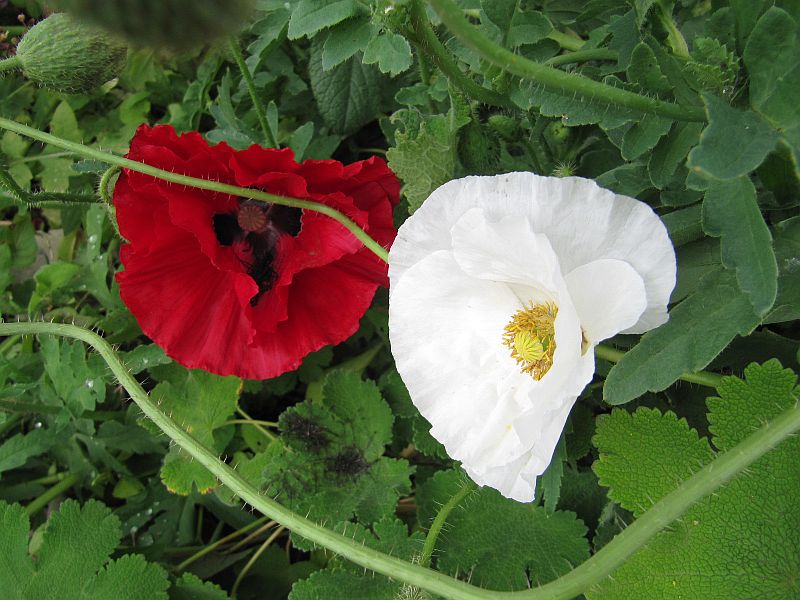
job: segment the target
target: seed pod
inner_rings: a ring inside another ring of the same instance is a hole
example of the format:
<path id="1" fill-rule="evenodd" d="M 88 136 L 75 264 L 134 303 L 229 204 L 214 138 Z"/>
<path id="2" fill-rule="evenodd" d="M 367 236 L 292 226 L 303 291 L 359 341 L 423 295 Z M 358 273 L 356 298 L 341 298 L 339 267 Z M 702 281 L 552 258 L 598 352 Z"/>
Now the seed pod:
<path id="1" fill-rule="evenodd" d="M 243 25 L 253 9 L 255 0 L 50 0 L 56 5 L 81 19 L 123 36 L 133 45 L 157 47 L 175 51 L 187 50 L 234 32 Z"/>
<path id="2" fill-rule="evenodd" d="M 56 13 L 33 26 L 18 44 L 16 56 L 7 60 L 14 61 L 28 79 L 40 85 L 53 90 L 72 93 L 86 92 L 116 77 L 125 63 L 127 48 L 121 41 L 101 30 L 83 24 L 63 13 Z"/>

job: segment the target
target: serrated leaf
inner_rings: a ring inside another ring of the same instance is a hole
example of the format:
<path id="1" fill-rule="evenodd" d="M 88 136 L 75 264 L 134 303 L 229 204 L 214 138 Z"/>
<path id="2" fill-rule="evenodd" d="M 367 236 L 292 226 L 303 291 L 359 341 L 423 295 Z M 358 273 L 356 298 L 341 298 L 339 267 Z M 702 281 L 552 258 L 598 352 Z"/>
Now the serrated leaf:
<path id="1" fill-rule="evenodd" d="M 703 126 L 699 123 L 675 122 L 668 134 L 661 138 L 653 150 L 648 163 L 648 170 L 652 183 L 658 188 L 663 190 L 675 175 L 676 170 L 685 160 L 690 150 L 698 144 Z"/>
<path id="2" fill-rule="evenodd" d="M 689 428 L 685 419 L 679 419 L 672 411 L 662 414 L 659 410 L 639 407 L 634 414 L 617 408 L 608 415 L 600 415 L 597 419 L 597 428 L 593 442 L 600 452 L 600 457 L 593 465 L 593 469 L 598 476 L 601 485 L 609 488 L 609 497 L 638 517 L 692 474 L 711 460 L 713 453 L 707 439 L 701 438 L 695 430 Z M 681 461 L 674 461 L 675 456 L 681 456 Z"/>
<path id="3" fill-rule="evenodd" d="M 454 576 L 458 574 L 469 574 L 471 583 L 478 586 L 498 590 L 520 590 L 546 583 L 569 571 L 588 557 L 589 547 L 585 537 L 586 527 L 571 513 L 561 512 L 547 513 L 543 507 L 519 503 L 505 498 L 492 488 L 481 488 L 470 495 L 450 513 L 446 523 L 446 535 L 441 535 L 437 541 L 436 553 L 438 570 Z M 441 471 L 418 488 L 417 497 L 420 523 L 427 526 L 440 507 L 450 499 L 464 482 L 464 474 L 456 471 Z M 489 529 L 485 526 L 487 522 L 493 523 Z"/>
<path id="4" fill-rule="evenodd" d="M 703 278 L 699 288 L 670 312 L 670 318 L 667 323 L 645 334 L 637 344 L 610 371 L 604 386 L 604 400 L 613 405 L 626 403 L 649 391 L 660 391 L 670 386 L 684 373 L 696 372 L 710 363 L 730 342 L 736 335 L 749 333 L 759 322 L 758 316 L 754 313 L 749 299 L 739 290 L 734 274 L 728 271 L 717 271 Z"/>
<path id="5" fill-rule="evenodd" d="M 57 398 L 66 408 L 68 412 L 60 416 L 60 420 L 67 421 L 70 416 L 78 417 L 85 411 L 95 409 L 97 403 L 105 400 L 105 368 L 100 371 L 92 370 L 87 362 L 85 346 L 81 342 L 64 340 L 48 335 L 41 335 L 39 339 L 41 355 L 44 362 L 44 381 L 50 384 Z"/>
<path id="6" fill-rule="evenodd" d="M 688 165 L 692 168 L 708 177 L 720 179 L 733 179 L 749 173 L 759 166 L 778 141 L 778 135 L 765 120 L 755 113 L 748 111 L 741 111 L 731 107 L 723 100 L 707 93 L 703 95 L 709 119 L 709 124 L 701 135 L 700 144 L 689 153 Z"/>
<path id="7" fill-rule="evenodd" d="M 363 64 L 358 54 L 327 71 L 322 68 L 323 45 L 315 40 L 311 47 L 309 67 L 309 77 L 313 94 L 321 116 L 329 127 L 335 132 L 345 135 L 355 132 L 378 115 L 380 107 L 380 89 L 382 78 L 380 73 L 376 67 Z"/>
<path id="8" fill-rule="evenodd" d="M 288 27 L 288 39 L 294 40 L 304 37 L 310 37 L 322 30 L 335 25 L 350 17 L 357 15 L 360 11 L 359 4 L 354 0 L 301 0 L 292 13 Z"/>
<path id="9" fill-rule="evenodd" d="M 756 191 L 751 181 L 747 176 L 728 181 L 712 181 L 705 195 L 702 212 L 703 228 L 710 235 L 721 238 L 721 255 L 723 264 L 728 268 L 735 270 L 739 287 L 748 297 L 757 315 L 762 316 L 771 308 L 776 299 L 778 269 L 772 245 L 772 238 L 756 201 Z"/>
<path id="10" fill-rule="evenodd" d="M 634 48 L 631 55 L 631 60 L 626 72 L 629 81 L 638 85 L 645 90 L 655 94 L 667 94 L 672 90 L 669 82 L 662 72 L 657 59 L 652 49 L 645 43 L 639 43 Z"/>
<path id="11" fill-rule="evenodd" d="M 363 63 L 368 64 L 377 63 L 381 72 L 395 76 L 409 68 L 412 63 L 412 57 L 410 45 L 405 38 L 392 32 L 386 32 L 371 39 L 364 50 Z"/>
<path id="12" fill-rule="evenodd" d="M 364 50 L 374 34 L 373 26 L 369 20 L 349 19 L 331 29 L 323 45 L 322 54 L 322 69 L 327 71 L 347 60 L 360 51 Z"/>
<path id="13" fill-rule="evenodd" d="M 198 370 L 190 370 L 185 373 L 185 379 L 173 382 L 169 381 L 161 382 L 153 389 L 152 394 L 161 404 L 161 409 L 203 445 L 215 448 L 220 452 L 224 449 L 215 438 L 215 433 L 222 427 L 235 411 L 241 388 L 241 380 L 235 377 L 222 377 Z M 192 484 L 195 484 L 201 493 L 206 493 L 216 486 L 216 478 L 206 469 L 177 448 L 173 448 L 166 457 L 161 472 L 162 481 L 171 492 L 188 496 L 192 491 Z"/>
<path id="14" fill-rule="evenodd" d="M 749 90 L 751 106 L 758 111 L 777 127 L 783 129 L 791 129 L 800 125 L 800 106 L 797 100 L 800 95 L 800 40 L 796 21 L 787 12 L 773 5 L 757 21 L 747 42 L 743 56 L 750 80 Z"/>
<path id="15" fill-rule="evenodd" d="M 221 587 L 209 581 L 205 582 L 191 572 L 185 572 L 180 578 L 176 580 L 175 584 L 170 590 L 170 600 L 228 600 L 229 596 Z"/>
<path id="16" fill-rule="evenodd" d="M 169 583 L 165 572 L 159 565 L 147 563 L 141 555 L 127 555 L 109 563 L 110 555 L 118 543 L 121 535 L 119 520 L 101 503 L 91 500 L 81 507 L 75 500 L 66 500 L 50 518 L 44 531 L 34 562 L 28 554 L 28 517 L 19 505 L 10 505 L 0 500 L 0 557 L 0 588 L 7 600 L 39 600 L 43 598 L 66 598 L 78 600 L 166 600 Z"/>
<path id="17" fill-rule="evenodd" d="M 357 373 L 334 369 L 325 379 L 321 401 L 306 400 L 284 411 L 279 420 L 283 442 L 270 445 L 260 460 L 264 460 L 263 478 L 267 494 L 276 496 L 293 509 L 333 523 L 350 520 L 356 514 L 363 523 L 369 523 L 393 513 L 399 496 L 410 491 L 410 476 L 413 470 L 405 460 L 391 459 L 383 456 L 385 446 L 391 441 L 393 416 L 374 383 L 362 380 Z"/>
<path id="18" fill-rule="evenodd" d="M 695 505 L 602 582 L 585 594 L 590 600 L 700 598 L 712 600 L 735 598 L 764 598 L 788 600 L 798 597 L 800 586 L 796 575 L 800 570 L 800 539 L 792 533 L 800 530 L 800 513 L 796 509 L 796 499 L 800 491 L 800 468 L 796 459 L 800 448 L 800 438 L 791 436 L 728 483 Z M 606 458 L 618 467 L 613 474 L 609 471 L 604 475 L 615 495 L 644 502 L 667 491 L 655 475 L 645 475 L 648 466 L 676 479 L 687 477 L 699 467 L 707 445 L 682 421 L 647 410 L 641 410 L 631 417 L 604 417 L 605 437 L 599 436 L 602 462 Z M 745 369 L 745 381 L 727 377 L 718 388 L 719 398 L 707 399 L 714 446 L 727 450 L 783 411 L 796 405 L 794 392 L 797 376 L 773 359 L 762 365 L 753 364 Z M 628 420 L 628 427 L 608 428 L 610 422 Z M 622 470 L 622 464 L 639 476 L 634 478 Z M 626 435 L 639 443 L 629 443 L 623 439 Z M 612 454 L 603 449 L 610 441 Z M 661 418 L 661 425 L 654 428 L 654 421 Z M 669 432 L 662 426 L 669 423 Z"/>

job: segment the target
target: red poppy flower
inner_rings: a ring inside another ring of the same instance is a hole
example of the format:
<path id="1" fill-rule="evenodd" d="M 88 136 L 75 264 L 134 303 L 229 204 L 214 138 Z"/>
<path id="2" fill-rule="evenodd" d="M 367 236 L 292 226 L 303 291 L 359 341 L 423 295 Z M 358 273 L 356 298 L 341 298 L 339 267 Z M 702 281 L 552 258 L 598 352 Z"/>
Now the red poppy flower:
<path id="1" fill-rule="evenodd" d="M 340 343 L 355 332 L 379 285 L 387 285 L 387 266 L 340 224 L 320 213 L 256 202 L 224 194 L 177 185 L 123 169 L 113 195 L 121 234 L 129 242 L 120 249 L 124 271 L 117 274 L 121 297 L 137 319 L 144 333 L 165 349 L 166 353 L 187 367 L 257 379 L 269 378 L 297 368 L 305 355 L 326 345 Z M 332 160 L 295 162 L 293 152 L 253 146 L 240 152 L 223 143 L 210 147 L 197 132 L 178 136 L 170 126 L 140 127 L 133 140 L 127 157 L 173 172 L 323 203 L 347 215 L 386 248 L 396 235 L 391 212 L 399 199 L 399 182 L 383 161 L 375 158 L 347 165 Z"/>

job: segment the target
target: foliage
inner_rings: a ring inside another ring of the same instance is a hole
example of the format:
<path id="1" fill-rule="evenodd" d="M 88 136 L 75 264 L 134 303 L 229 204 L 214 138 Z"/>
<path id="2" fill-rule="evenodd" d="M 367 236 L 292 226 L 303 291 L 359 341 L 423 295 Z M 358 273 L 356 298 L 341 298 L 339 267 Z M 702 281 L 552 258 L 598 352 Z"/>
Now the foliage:
<path id="1" fill-rule="evenodd" d="M 462 0 L 458 4 L 476 30 L 519 57 L 607 86 L 587 95 L 517 76 L 467 45 L 417 0 L 258 0 L 252 13 L 234 10 L 224 20 L 204 19 L 210 34 L 241 26 L 237 37 L 267 124 L 279 144 L 301 159 L 336 159 L 346 163 L 383 155 L 404 186 L 396 224 L 419 207 L 434 188 L 455 177 L 524 170 L 555 176 L 578 175 L 647 202 L 664 220 L 676 249 L 679 270 L 668 323 L 642 336 L 620 335 L 609 343 L 626 352 L 617 364 L 598 358 L 596 380 L 581 395 L 533 504 L 520 505 L 484 489 L 471 494 L 449 514 L 434 546 L 433 569 L 492 590 L 520 590 L 554 580 L 593 555 L 676 486 L 796 401 L 800 306 L 800 141 L 798 8 L 791 2 L 694 1 Z M 466 477 L 429 432 L 392 363 L 387 326 L 388 294 L 379 291 L 358 332 L 345 343 L 308 355 L 298 370 L 267 381 L 247 381 L 184 369 L 146 338 L 121 300 L 115 278 L 121 245 L 112 208 L 98 201 L 98 185 L 107 165 L 0 130 L 0 309 L 3 321 L 64 321 L 100 331 L 163 411 L 267 496 L 365 545 L 411 562 L 419 561 L 430 524 Z M 363 569 L 257 517 L 207 471 L 145 419 L 97 355 L 80 343 L 43 335 L 0 338 L 0 588 L 23 598 L 225 598 L 236 588 L 238 598 L 423 598 L 425 592 Z M 12 69 L 0 76 L 0 116 L 85 145 L 124 155 L 139 124 L 167 123 L 239 149 L 268 141 L 250 92 L 225 42 L 210 43 L 183 19 L 167 22 L 142 9 L 124 24 L 112 8 L 109 13 L 133 40 L 120 75 L 77 95 L 37 86 Z M 692 509 L 586 594 L 590 597 L 796 598 L 798 590 L 797 438 L 790 438 Z M 42 18 L 46 3 L 37 0 L 0 1 L 0 31 Z M 605 98 L 611 87 L 678 107 L 680 115 L 645 112 Z M 715 392 L 677 379 L 702 368 L 728 376 Z M 14 53 L 17 29 L 0 39 L 0 61 Z"/>

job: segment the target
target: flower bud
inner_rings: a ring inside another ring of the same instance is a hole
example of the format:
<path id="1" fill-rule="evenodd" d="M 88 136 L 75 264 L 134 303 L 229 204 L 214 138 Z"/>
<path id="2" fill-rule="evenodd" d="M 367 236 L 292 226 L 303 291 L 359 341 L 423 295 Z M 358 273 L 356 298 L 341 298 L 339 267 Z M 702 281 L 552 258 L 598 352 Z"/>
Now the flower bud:
<path id="1" fill-rule="evenodd" d="M 175 51 L 191 49 L 228 34 L 233 33 L 242 26 L 253 10 L 254 0 L 54 0 L 54 4 L 83 20 L 102 27 L 125 38 L 133 45 L 157 47 Z"/>
<path id="2" fill-rule="evenodd" d="M 25 35 L 19 43 L 14 61 L 28 79 L 49 89 L 72 93 L 86 92 L 116 77 L 124 64 L 127 50 L 125 45 L 105 32 L 85 25 L 62 13 L 56 13 L 33 26 Z"/>

